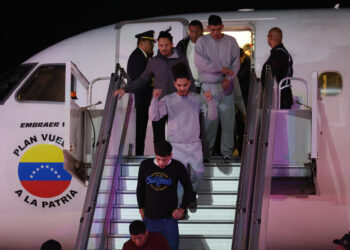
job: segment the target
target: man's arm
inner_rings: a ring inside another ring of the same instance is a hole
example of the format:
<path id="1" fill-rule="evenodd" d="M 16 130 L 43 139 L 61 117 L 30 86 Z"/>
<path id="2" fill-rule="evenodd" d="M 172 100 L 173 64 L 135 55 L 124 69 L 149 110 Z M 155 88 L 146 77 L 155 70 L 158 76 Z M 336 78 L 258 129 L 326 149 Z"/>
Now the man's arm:
<path id="1" fill-rule="evenodd" d="M 189 176 L 184 165 L 183 164 L 179 162 L 180 165 L 178 167 L 179 174 L 179 178 L 180 182 L 183 187 L 184 191 L 181 204 L 180 207 L 181 208 L 184 210 L 187 208 L 192 199 L 193 195 L 193 190 L 191 181 Z"/>
<path id="2" fill-rule="evenodd" d="M 227 78 L 227 79 L 232 80 L 236 77 L 239 71 L 240 67 L 240 50 L 238 45 L 235 39 L 233 42 L 233 47 L 232 52 L 230 56 L 231 56 L 232 60 L 231 64 L 229 68 L 233 71 L 233 74 L 228 77 Z"/>
<path id="3" fill-rule="evenodd" d="M 151 119 L 153 121 L 158 121 L 167 114 L 166 101 L 166 96 L 165 96 L 160 100 L 159 101 L 160 94 L 161 96 L 162 90 L 160 89 L 154 89 L 153 91 L 153 95 L 149 109 L 149 119 Z"/>
<path id="4" fill-rule="evenodd" d="M 118 89 L 114 92 L 114 96 L 119 95 L 119 99 L 122 98 L 125 93 L 130 93 L 128 92 L 134 93 L 139 89 L 145 85 L 152 76 L 153 74 L 151 63 L 149 62 L 146 67 L 146 68 L 142 74 L 135 80 L 128 84 L 124 87 L 120 89 Z"/>
<path id="5" fill-rule="evenodd" d="M 203 40 L 201 36 L 197 41 L 196 43 L 195 50 L 195 64 L 199 71 L 209 73 L 218 73 L 222 71 L 222 68 L 219 67 L 213 63 L 211 61 L 208 56 L 206 52 L 205 47 L 204 38 Z"/>
<path id="6" fill-rule="evenodd" d="M 144 166 L 143 162 L 142 162 L 139 168 L 138 179 L 136 191 L 138 205 L 141 217 L 144 218 L 145 199 L 146 186 L 145 183 Z"/>

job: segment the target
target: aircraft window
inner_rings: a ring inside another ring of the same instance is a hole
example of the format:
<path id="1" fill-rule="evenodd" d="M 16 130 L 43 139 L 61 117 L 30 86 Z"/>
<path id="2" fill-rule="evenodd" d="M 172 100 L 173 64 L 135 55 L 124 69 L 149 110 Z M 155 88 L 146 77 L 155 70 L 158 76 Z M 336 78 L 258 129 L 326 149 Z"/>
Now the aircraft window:
<path id="1" fill-rule="evenodd" d="M 45 65 L 40 67 L 39 67 L 29 79 L 18 93 L 16 98 L 20 101 L 38 101 L 61 102 L 65 101 L 65 65 Z"/>
<path id="2" fill-rule="evenodd" d="M 324 72 L 319 76 L 318 80 L 321 94 L 325 96 L 335 96 L 340 94 L 342 90 L 342 78 L 340 74 L 336 72 Z"/>
<path id="3" fill-rule="evenodd" d="M 16 68 L 8 72 L 7 72 L 0 76 L 0 104 L 3 104 L 13 91 L 18 85 L 28 74 L 35 65 L 36 64 L 22 64 Z"/>

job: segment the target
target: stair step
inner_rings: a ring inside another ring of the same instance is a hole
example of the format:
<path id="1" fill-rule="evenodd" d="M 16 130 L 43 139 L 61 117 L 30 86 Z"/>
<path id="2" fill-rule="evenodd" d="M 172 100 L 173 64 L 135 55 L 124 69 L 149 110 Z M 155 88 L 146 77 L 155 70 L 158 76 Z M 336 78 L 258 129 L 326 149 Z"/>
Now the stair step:
<path id="1" fill-rule="evenodd" d="M 312 177 L 272 177 L 271 185 L 271 189 L 270 193 L 274 195 L 291 195 L 295 196 L 298 195 L 302 196 L 309 195 L 316 195 L 316 186 Z"/>
<path id="2" fill-rule="evenodd" d="M 124 157 L 122 162 L 125 163 L 139 163 L 145 159 L 155 158 L 153 157 L 155 156 L 126 156 L 128 157 Z M 225 164 L 223 160 L 223 157 L 217 156 L 213 156 L 209 159 L 210 161 L 210 163 L 214 163 Z M 239 163 L 241 162 L 241 158 L 239 157 L 232 157 L 231 162 L 232 163 Z M 106 158 L 106 162 L 112 161 L 116 161 L 115 160 L 114 158 L 108 158 L 110 157 Z"/>
<path id="3" fill-rule="evenodd" d="M 179 249 L 184 250 L 220 250 L 231 249 L 232 239 L 232 235 L 228 237 L 228 236 L 223 237 L 207 235 L 180 235 L 180 244 Z M 120 250 L 122 249 L 123 245 L 130 237 L 129 235 L 110 235 L 108 239 L 108 243 L 109 249 L 113 249 Z M 89 243 L 87 248 L 93 250 L 98 249 L 99 235 L 90 235 Z"/>
<path id="4" fill-rule="evenodd" d="M 272 176 L 275 177 L 312 177 L 312 171 L 310 167 L 298 166 L 280 166 L 274 165 L 272 169 Z"/>
<path id="5" fill-rule="evenodd" d="M 189 211 L 189 221 L 196 220 L 201 220 L 212 221 L 221 220 L 219 221 L 231 220 L 235 217 L 235 206 L 208 206 L 198 205 L 197 210 L 193 213 Z M 111 219 L 116 219 L 131 220 L 140 219 L 139 209 L 136 205 L 132 206 L 124 206 L 118 205 L 113 207 L 112 215 Z M 106 206 L 97 206 L 95 210 L 95 214 L 94 219 L 96 220 L 100 219 L 104 219 L 104 215 L 106 210 Z"/>
<path id="6" fill-rule="evenodd" d="M 237 178 L 204 178 L 200 186 L 200 190 L 205 191 L 234 191 L 238 190 L 238 185 L 239 179 Z M 128 190 L 126 191 L 136 190 L 137 184 L 137 178 L 135 177 L 120 177 L 119 180 L 119 186 L 118 190 Z M 110 190 L 112 183 L 112 178 L 108 177 L 103 177 L 101 182 L 100 191 L 106 191 Z"/>
<path id="7" fill-rule="evenodd" d="M 230 163 L 226 164 L 208 163 L 209 164 L 204 164 L 204 176 L 207 177 L 239 177 L 240 173 L 240 163 Z M 122 164 L 121 169 L 121 175 L 119 176 L 132 176 L 137 177 L 138 175 L 139 167 L 139 163 L 131 163 L 127 164 Z M 115 162 L 109 162 L 111 163 L 106 163 L 104 168 L 103 175 L 105 177 L 113 177 L 114 173 L 115 166 Z M 87 167 L 86 171 L 88 175 L 90 175 L 91 169 L 91 167 Z"/>
<path id="8" fill-rule="evenodd" d="M 233 231 L 234 224 L 233 222 L 229 223 L 224 223 L 216 221 L 211 222 L 207 223 L 191 223 L 187 222 L 182 224 L 180 220 L 179 227 L 179 233 L 182 235 L 192 235 L 194 231 L 197 235 L 201 235 L 205 234 L 223 236 L 228 236 L 232 235 Z M 114 234 L 129 234 L 129 223 L 111 223 L 110 229 L 109 233 Z M 103 224 L 102 220 L 99 222 L 94 222 L 91 229 L 91 234 L 98 234 L 102 232 Z"/>
<path id="9" fill-rule="evenodd" d="M 197 201 L 198 205 L 232 205 L 236 204 L 237 194 L 236 192 L 218 192 L 214 193 L 204 192 L 199 192 Z M 119 191 L 116 195 L 116 199 L 117 199 L 114 204 L 135 205 L 137 204 L 137 200 L 136 193 L 135 191 Z M 105 191 L 104 192 L 100 192 L 98 196 L 97 204 L 101 205 L 109 203 L 108 202 L 109 196 L 109 192 Z"/>

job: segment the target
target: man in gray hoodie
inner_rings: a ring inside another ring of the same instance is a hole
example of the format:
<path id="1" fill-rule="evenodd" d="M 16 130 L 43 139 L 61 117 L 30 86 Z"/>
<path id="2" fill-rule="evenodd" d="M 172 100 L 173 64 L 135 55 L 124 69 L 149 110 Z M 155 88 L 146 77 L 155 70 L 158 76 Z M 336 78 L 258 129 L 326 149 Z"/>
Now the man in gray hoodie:
<path id="1" fill-rule="evenodd" d="M 219 117 L 213 121 L 208 119 L 204 119 L 204 134 L 202 137 L 204 158 L 207 159 L 211 156 L 217 135 L 219 123 L 221 124 L 221 144 L 220 149 L 225 162 L 229 162 L 233 152 L 234 144 L 235 103 L 234 101 L 233 80 L 236 76 L 240 67 L 240 50 L 235 38 L 222 33 L 224 26 L 220 17 L 215 15 L 211 15 L 208 20 L 208 28 L 210 34 L 199 37 L 196 43 L 195 50 L 195 63 L 200 73 L 200 78 L 202 85 L 202 91 L 211 91 L 213 99 L 217 104 Z"/>
<path id="2" fill-rule="evenodd" d="M 133 93 L 146 84 L 151 77 L 154 77 L 154 88 L 160 89 L 162 90 L 161 97 L 171 93 L 176 92 L 176 88 L 173 84 L 174 80 L 173 75 L 171 69 L 174 65 L 180 62 L 185 62 L 189 76 L 192 83 L 190 89 L 195 92 L 195 87 L 193 78 L 189 67 L 187 61 L 186 57 L 177 52 L 176 48 L 173 47 L 173 38 L 169 31 L 172 29 L 170 27 L 168 30 L 160 32 L 157 40 L 158 44 L 158 53 L 156 57 L 151 58 L 146 67 L 145 71 L 134 81 L 122 88 L 115 91 L 114 95 L 119 95 L 119 99 L 127 92 L 131 92 Z M 153 124 L 154 142 L 165 141 L 165 126 L 167 118 L 166 116 L 158 121 L 154 121 Z"/>
<path id="3" fill-rule="evenodd" d="M 199 114 L 202 112 L 205 118 L 212 120 L 217 118 L 217 110 L 215 102 L 212 99 L 210 91 L 203 92 L 203 96 L 189 90 L 192 83 L 186 70 L 187 67 L 185 63 L 178 63 L 172 67 L 174 78 L 174 86 L 177 90 L 177 92 L 167 95 L 160 99 L 163 90 L 154 88 L 153 92 L 153 96 L 149 110 L 149 118 L 154 121 L 160 120 L 164 116 L 168 115 L 167 139 L 171 144 L 173 148 L 173 158 L 182 162 L 186 167 L 190 166 L 191 170 L 190 174 L 194 195 L 190 204 L 190 209 L 195 209 L 197 205 L 196 200 L 196 193 L 199 188 L 204 170 L 203 161 L 203 157 L 201 141 L 199 136 L 200 130 Z M 178 193 L 181 195 L 181 188 Z"/>

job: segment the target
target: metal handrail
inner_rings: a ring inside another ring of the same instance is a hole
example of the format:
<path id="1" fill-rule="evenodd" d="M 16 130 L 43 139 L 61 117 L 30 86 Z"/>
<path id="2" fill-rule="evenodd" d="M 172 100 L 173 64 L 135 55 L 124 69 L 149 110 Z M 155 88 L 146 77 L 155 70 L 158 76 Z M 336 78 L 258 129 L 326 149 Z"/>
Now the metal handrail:
<path id="1" fill-rule="evenodd" d="M 256 139 L 258 137 L 255 167 L 255 177 L 253 185 L 251 205 L 250 213 L 251 215 L 249 223 L 249 232 L 247 245 L 247 249 L 257 250 L 258 249 L 264 249 L 264 238 L 267 214 L 267 209 L 269 200 L 263 198 L 268 194 L 269 196 L 271 176 L 266 173 L 269 171 L 267 162 L 269 161 L 270 151 L 273 147 L 273 142 L 269 141 L 269 135 L 271 130 L 270 125 L 274 123 L 271 120 L 271 110 L 273 106 L 274 96 L 274 81 L 271 69 L 269 65 L 267 65 L 266 70 L 265 86 L 262 105 L 260 127 Z"/>
<path id="2" fill-rule="evenodd" d="M 255 165 L 259 125 L 260 117 L 261 91 L 262 86 L 258 78 L 257 80 L 254 70 L 251 73 L 251 80 L 249 90 L 249 94 L 247 112 L 247 121 L 244 134 L 244 141 L 242 155 L 240 179 L 237 197 L 237 208 L 235 214 L 235 218 L 236 224 L 234 228 L 232 244 L 232 249 L 234 250 L 247 249 L 249 232 L 249 223 L 251 216 L 251 201 L 253 194 L 253 190 L 255 175 Z"/>
<path id="3" fill-rule="evenodd" d="M 120 88 L 124 80 L 123 78 L 129 79 L 123 69 L 117 63 L 115 73 L 112 74 L 104 109 L 104 114 L 98 139 L 96 151 L 96 155 L 93 160 L 93 165 L 89 180 L 89 183 L 82 213 L 78 235 L 75 248 L 77 250 L 86 250 L 87 247 L 95 210 L 104 167 L 105 160 L 107 153 L 109 143 L 115 115 L 115 111 L 118 103 L 118 97 L 114 96 L 115 90 Z M 103 236 L 100 241 L 104 241 Z"/>
<path id="4" fill-rule="evenodd" d="M 89 86 L 89 95 L 90 93 L 89 100 L 89 104 L 87 105 L 92 105 L 92 88 L 94 84 L 98 81 L 105 80 L 109 80 L 112 78 L 110 77 L 99 77 L 97 78 L 92 80 L 90 85 Z"/>
<path id="5" fill-rule="evenodd" d="M 121 167 L 121 163 L 126 136 L 127 131 L 131 113 L 133 100 L 133 95 L 129 94 L 128 102 L 124 121 L 118 152 L 116 163 L 116 166 L 114 170 L 112 186 L 110 191 L 109 196 L 105 218 L 103 226 L 103 229 L 101 237 L 99 249 L 101 250 L 105 249 L 105 240 L 108 236 L 108 231 L 110 226 L 112 207 L 113 209 L 113 204 L 116 194 L 119 180 L 118 177 Z M 121 74 L 123 78 L 126 78 L 130 83 L 131 80 L 124 70 L 121 70 Z"/>

